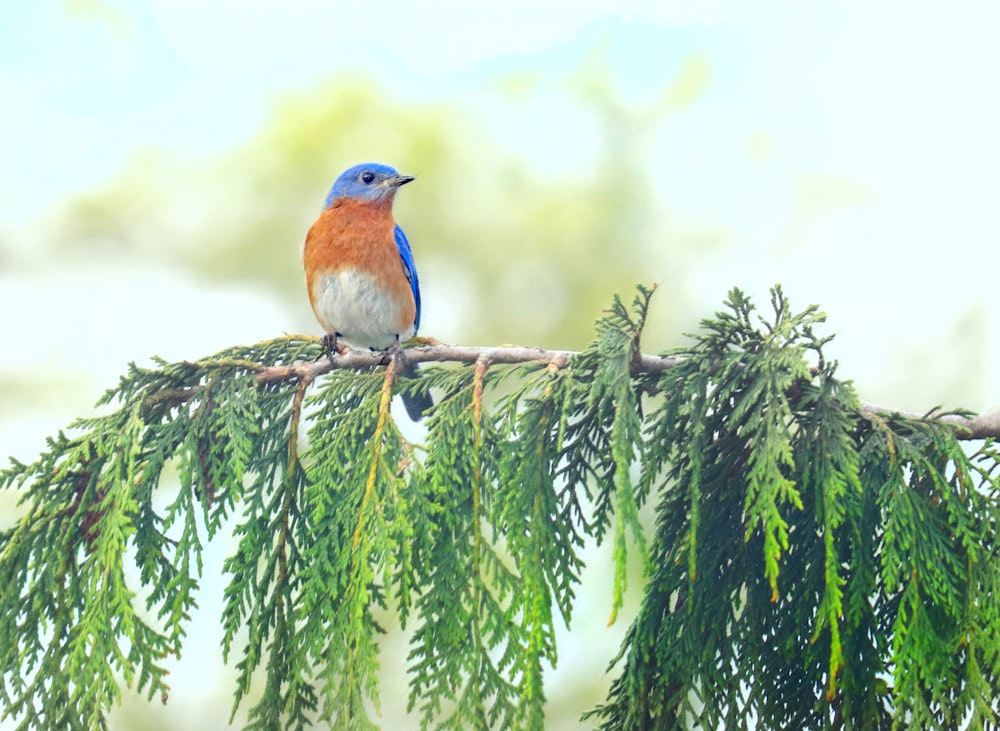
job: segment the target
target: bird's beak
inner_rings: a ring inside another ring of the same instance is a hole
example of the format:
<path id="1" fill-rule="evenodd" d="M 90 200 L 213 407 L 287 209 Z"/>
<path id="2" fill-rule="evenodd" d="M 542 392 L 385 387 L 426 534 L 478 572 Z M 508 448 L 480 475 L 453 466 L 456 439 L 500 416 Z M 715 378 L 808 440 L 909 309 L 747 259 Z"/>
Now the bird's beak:
<path id="1" fill-rule="evenodd" d="M 397 188 L 414 180 L 416 178 L 411 175 L 398 175 L 394 177 L 386 179 L 383 184 L 388 187 Z"/>

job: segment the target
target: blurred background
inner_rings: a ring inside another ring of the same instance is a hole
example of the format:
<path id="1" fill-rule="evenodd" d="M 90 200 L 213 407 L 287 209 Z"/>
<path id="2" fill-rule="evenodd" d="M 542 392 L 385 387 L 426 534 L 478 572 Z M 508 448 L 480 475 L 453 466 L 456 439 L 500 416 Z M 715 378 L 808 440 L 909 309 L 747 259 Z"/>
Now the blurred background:
<path id="1" fill-rule="evenodd" d="M 352 163 L 379 160 L 418 177 L 397 199 L 396 214 L 412 242 L 424 292 L 423 333 L 448 342 L 580 348 L 590 339 L 592 322 L 616 292 L 630 300 L 635 282 L 659 285 L 644 345 L 650 352 L 676 345 L 738 285 L 766 309 L 768 287 L 781 282 L 797 311 L 814 302 L 828 313 L 832 355 L 866 400 L 918 412 L 940 404 L 982 410 L 1000 403 L 1000 321 L 995 313 L 998 223 L 1000 8 L 987 2 L 712 2 L 693 4 L 591 0 L 536 2 L 510 0 L 492 9 L 454 0 L 418 3 L 250 2 L 204 0 L 42 0 L 6 5 L 0 19 L 0 455 L 33 460 L 47 436 L 89 410 L 131 361 L 192 359 L 287 332 L 319 333 L 304 292 L 298 249 L 334 178 Z M 229 715 L 232 673 L 218 658 L 221 553 L 206 568 L 203 610 L 172 676 L 174 693 L 167 707 L 130 696 L 112 718 L 116 729 L 223 728 Z M 602 697 L 610 678 L 603 672 L 629 620 L 608 628 L 610 558 L 595 550 L 576 616 L 548 685 L 551 728 L 575 728 L 580 713 Z M 405 729 L 405 643 L 395 638 L 383 658 L 383 726 Z M 15 500 L 0 494 L 0 522 L 10 521 Z"/>

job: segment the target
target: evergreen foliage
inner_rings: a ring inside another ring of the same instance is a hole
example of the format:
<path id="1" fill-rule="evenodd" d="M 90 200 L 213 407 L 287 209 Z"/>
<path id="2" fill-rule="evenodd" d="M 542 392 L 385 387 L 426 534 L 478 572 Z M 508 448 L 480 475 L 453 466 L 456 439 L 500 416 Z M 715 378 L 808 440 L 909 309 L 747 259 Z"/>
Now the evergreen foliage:
<path id="1" fill-rule="evenodd" d="M 813 329 L 824 319 L 813 307 L 795 314 L 778 288 L 764 319 L 738 289 L 692 341 L 657 368 L 644 368 L 639 343 L 653 291 L 640 288 L 630 308 L 617 299 L 598 322 L 594 343 L 571 358 L 513 365 L 492 364 L 486 355 L 473 365 L 422 369 L 419 386 L 395 375 L 396 365 L 258 382 L 262 369 L 320 357 L 318 339 L 292 336 L 229 350 L 199 361 L 134 367 L 98 403 L 105 412 L 56 435 L 33 465 L 15 461 L 0 474 L 0 487 L 20 490 L 23 516 L 0 536 L 0 706 L 22 729 L 101 728 L 124 686 L 167 700 L 164 657 L 181 654 L 188 620 L 196 608 L 204 545 L 228 525 L 237 538 L 226 564 L 223 655 L 239 669 L 232 712 L 249 703 L 248 729 L 374 728 L 379 714 L 379 617 L 392 610 L 412 632 L 408 671 L 410 711 L 422 728 L 544 728 L 543 669 L 557 663 L 556 625 L 571 622 L 585 540 L 613 541 L 612 622 L 622 608 L 631 549 L 646 565 L 644 599 L 612 668 L 621 665 L 606 702 L 586 716 L 604 728 L 993 728 L 1000 712 L 1000 569 L 995 538 L 1000 517 L 996 447 L 989 438 L 965 449 L 954 427 L 935 419 L 876 414 L 862 406 Z M 393 391 L 430 385 L 436 398 L 423 445 L 405 439 L 388 410 Z M 644 530 L 639 512 L 648 501 L 656 509 L 653 530 Z"/>

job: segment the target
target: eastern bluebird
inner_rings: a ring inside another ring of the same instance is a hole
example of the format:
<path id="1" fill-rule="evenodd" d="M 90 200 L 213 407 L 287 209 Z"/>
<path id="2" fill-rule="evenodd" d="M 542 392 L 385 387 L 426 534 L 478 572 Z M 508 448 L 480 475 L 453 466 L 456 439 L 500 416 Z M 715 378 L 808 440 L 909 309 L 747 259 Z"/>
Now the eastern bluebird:
<path id="1" fill-rule="evenodd" d="M 307 234 L 303 254 L 307 288 L 313 311 L 326 333 L 324 341 L 332 354 L 338 339 L 358 348 L 399 351 L 402 342 L 415 336 L 420 322 L 421 302 L 418 278 L 411 248 L 403 230 L 393 221 L 392 206 L 398 187 L 415 180 L 413 176 L 401 175 L 393 168 L 383 164 L 367 163 L 348 168 L 334 182 L 321 213 Z M 433 404 L 428 393 L 412 396 L 404 394 L 403 400 L 410 417 L 416 420 Z M 403 370 L 412 376 L 414 369 L 409 367 Z"/>

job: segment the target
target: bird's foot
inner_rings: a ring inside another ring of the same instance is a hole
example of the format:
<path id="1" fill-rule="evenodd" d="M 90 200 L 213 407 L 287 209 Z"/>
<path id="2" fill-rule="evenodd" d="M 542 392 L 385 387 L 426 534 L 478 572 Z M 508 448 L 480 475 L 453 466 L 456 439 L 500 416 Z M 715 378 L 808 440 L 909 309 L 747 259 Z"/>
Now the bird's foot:
<path id="1" fill-rule="evenodd" d="M 389 346 L 385 348 L 370 347 L 369 350 L 373 353 L 381 353 L 386 356 L 389 356 L 391 360 L 398 360 L 403 354 L 403 349 L 400 341 L 397 335 L 396 341 Z"/>
<path id="2" fill-rule="evenodd" d="M 324 353 L 319 357 L 321 358 L 325 355 L 332 364 L 334 360 L 334 354 L 340 352 L 340 347 L 338 343 L 338 338 L 340 337 L 340 333 L 325 333 L 322 339 L 322 345 L 324 349 Z"/>

